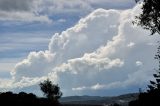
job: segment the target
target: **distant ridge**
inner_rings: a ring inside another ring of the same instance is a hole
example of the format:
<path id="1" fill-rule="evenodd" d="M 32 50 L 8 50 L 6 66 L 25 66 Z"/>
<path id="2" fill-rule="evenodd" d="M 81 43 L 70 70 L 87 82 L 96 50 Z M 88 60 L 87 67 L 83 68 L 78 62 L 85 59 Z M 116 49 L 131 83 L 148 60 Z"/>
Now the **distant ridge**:
<path id="1" fill-rule="evenodd" d="M 81 105 L 79 104 L 83 105 L 81 104 L 86 105 L 103 105 L 112 104 L 116 103 L 121 105 L 123 106 L 127 106 L 128 102 L 129 102 L 138 98 L 139 93 L 128 93 L 130 94 L 126 94 L 117 96 L 108 97 L 94 96 L 74 96 L 62 97 L 60 100 L 61 103 L 63 104 L 70 105 L 68 104 L 72 105 L 70 104 L 75 105 Z"/>

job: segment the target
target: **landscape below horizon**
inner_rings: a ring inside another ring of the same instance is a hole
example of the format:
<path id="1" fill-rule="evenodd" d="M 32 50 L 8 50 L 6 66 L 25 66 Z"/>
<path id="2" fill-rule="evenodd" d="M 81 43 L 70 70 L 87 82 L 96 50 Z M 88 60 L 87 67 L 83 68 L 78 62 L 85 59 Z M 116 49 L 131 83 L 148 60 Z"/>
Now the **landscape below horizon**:
<path id="1" fill-rule="evenodd" d="M 35 104 L 48 103 L 47 106 L 53 104 L 60 105 L 58 101 L 66 106 L 70 104 L 75 105 L 79 105 L 83 104 L 90 105 L 118 104 L 123 106 L 127 106 L 131 100 L 131 105 L 139 104 L 152 96 L 155 97 L 160 88 L 160 70 L 159 66 L 160 56 L 159 38 L 160 30 L 160 18 L 159 1 L 153 0 L 112 0 L 114 1 L 106 0 L 0 0 L 0 81 L 0 96 L 2 100 L 8 97 L 15 98 L 13 97 L 22 98 L 27 103 L 26 98 L 35 103 Z M 145 11 L 144 7 L 151 9 L 147 7 L 154 7 L 155 11 Z M 149 2 L 153 2 L 154 6 Z M 16 100 L 20 104 L 21 101 Z M 152 20 L 151 17 L 156 19 Z"/>
<path id="2" fill-rule="evenodd" d="M 105 96 L 104 97 L 98 96 L 86 96 L 88 95 L 82 96 L 73 96 L 63 97 L 59 100 L 62 104 L 67 106 L 86 105 L 93 106 L 91 105 L 99 106 L 113 104 L 119 104 L 121 106 L 128 106 L 128 104 L 129 102 L 137 99 L 139 94 L 140 93 L 131 93 L 129 94 L 125 94 L 117 96 L 107 96 L 109 97 Z"/>

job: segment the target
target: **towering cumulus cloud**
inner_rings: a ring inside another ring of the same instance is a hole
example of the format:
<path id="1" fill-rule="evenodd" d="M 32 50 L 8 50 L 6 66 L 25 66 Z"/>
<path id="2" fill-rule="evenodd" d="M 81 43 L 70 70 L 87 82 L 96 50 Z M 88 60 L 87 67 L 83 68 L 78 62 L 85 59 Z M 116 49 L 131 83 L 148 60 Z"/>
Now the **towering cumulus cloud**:
<path id="1" fill-rule="evenodd" d="M 99 92 L 107 90 L 119 90 L 120 93 L 123 89 L 137 87 L 142 87 L 152 76 L 154 65 L 154 55 L 156 51 L 156 42 L 157 36 L 148 36 L 149 32 L 145 31 L 139 27 L 133 25 L 132 21 L 135 15 L 140 12 L 140 6 L 138 5 L 132 9 L 120 11 L 121 10 L 110 10 L 98 9 L 94 11 L 86 17 L 81 19 L 76 25 L 66 30 L 61 33 L 54 34 L 49 44 L 49 49 L 45 51 L 33 52 L 30 53 L 27 58 L 17 64 L 11 73 L 13 80 L 9 85 L 0 86 L 1 88 L 6 87 L 11 87 L 15 88 L 20 87 L 25 87 L 32 86 L 39 83 L 39 81 L 43 80 L 47 77 L 54 81 L 55 83 L 59 83 L 65 95 L 77 94 L 89 94 L 95 92 Z"/>

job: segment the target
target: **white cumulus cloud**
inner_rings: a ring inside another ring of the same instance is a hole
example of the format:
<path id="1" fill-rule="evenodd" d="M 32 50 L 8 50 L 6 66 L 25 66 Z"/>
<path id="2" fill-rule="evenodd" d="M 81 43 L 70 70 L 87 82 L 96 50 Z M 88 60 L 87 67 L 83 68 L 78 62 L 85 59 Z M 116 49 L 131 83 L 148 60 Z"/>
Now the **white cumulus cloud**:
<path id="1" fill-rule="evenodd" d="M 144 64 L 140 61 L 136 61 L 136 65 L 138 66 L 142 66 Z"/>
<path id="2" fill-rule="evenodd" d="M 136 44 L 135 43 L 131 42 L 126 46 L 131 47 L 132 47 Z"/>
<path id="3" fill-rule="evenodd" d="M 49 49 L 45 51 L 35 52 L 31 52 L 26 59 L 18 63 L 15 67 L 12 72 L 13 81 L 10 85 L 17 87 L 21 87 L 32 86 L 43 80 L 48 77 L 55 83 L 59 83 L 65 94 L 67 95 L 67 91 L 70 94 L 74 94 L 78 89 L 83 95 L 83 91 L 88 90 L 99 90 L 103 89 L 108 90 L 114 88 L 121 89 L 132 86 L 142 86 L 150 79 L 153 72 L 150 71 L 154 68 L 154 57 L 156 46 L 154 45 L 148 45 L 149 43 L 153 43 L 157 41 L 157 36 L 146 36 L 150 33 L 136 26 L 133 26 L 132 21 L 136 13 L 140 11 L 140 6 L 138 5 L 132 9 L 126 10 L 112 10 L 98 9 L 94 11 L 86 17 L 81 19 L 76 25 L 66 30 L 61 33 L 54 34 L 51 40 L 49 45 Z M 141 63 L 136 60 L 141 60 L 144 66 L 138 67 L 134 63 L 139 64 Z M 134 46 L 131 42 L 135 42 L 134 48 L 125 46 L 127 45 Z M 0 87 L 2 88 L 6 86 L 5 85 Z"/>

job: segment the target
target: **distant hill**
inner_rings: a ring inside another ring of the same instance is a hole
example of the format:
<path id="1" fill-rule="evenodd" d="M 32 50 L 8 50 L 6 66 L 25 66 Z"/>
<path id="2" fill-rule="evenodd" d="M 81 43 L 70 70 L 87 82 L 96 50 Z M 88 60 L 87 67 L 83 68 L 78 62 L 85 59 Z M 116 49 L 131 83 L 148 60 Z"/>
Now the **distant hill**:
<path id="1" fill-rule="evenodd" d="M 92 96 L 76 96 L 62 97 L 60 100 L 60 101 L 62 104 L 71 105 L 103 105 L 112 104 L 116 103 L 121 105 L 123 106 L 127 106 L 128 102 L 129 102 L 138 98 L 138 93 L 129 93 L 131 94 L 126 94 L 118 96 L 108 97 Z"/>

